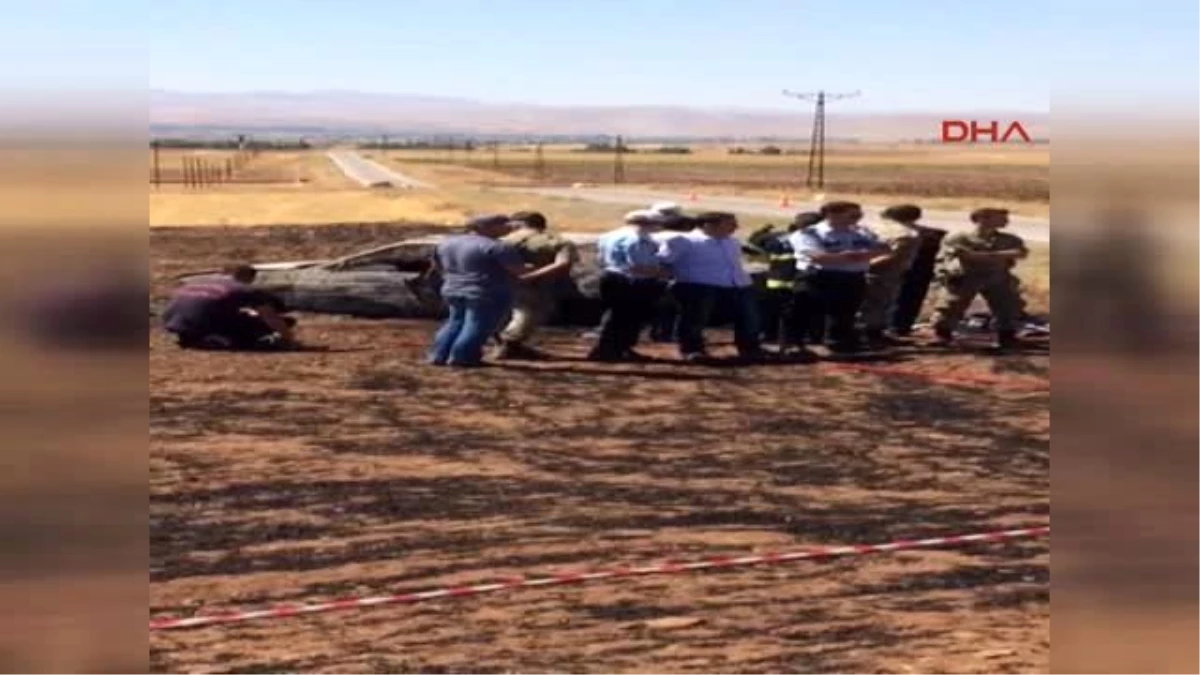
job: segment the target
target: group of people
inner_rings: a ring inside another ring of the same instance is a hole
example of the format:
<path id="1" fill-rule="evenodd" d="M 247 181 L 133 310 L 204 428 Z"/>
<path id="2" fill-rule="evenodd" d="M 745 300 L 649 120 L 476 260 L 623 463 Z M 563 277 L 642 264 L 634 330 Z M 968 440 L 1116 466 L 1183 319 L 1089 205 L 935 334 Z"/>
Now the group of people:
<path id="1" fill-rule="evenodd" d="M 596 246 L 600 302 L 605 310 L 587 359 L 600 362 L 633 362 L 649 360 L 635 349 L 647 327 L 653 340 L 676 343 L 681 360 L 695 364 L 711 361 L 704 333 L 717 312 L 731 321 L 739 360 L 746 362 L 817 359 L 810 347 L 823 344 L 834 353 L 855 353 L 904 343 L 903 336 L 887 329 L 898 297 L 925 241 L 944 232 L 920 225 L 921 209 L 911 204 L 886 208 L 876 228 L 862 226 L 863 211 L 857 203 L 836 200 L 816 211 L 798 214 L 785 232 L 768 226 L 748 238 L 769 260 L 764 289 L 755 283 L 746 269 L 737 216 L 723 211 L 686 215 L 677 204 L 664 202 L 625 214 L 623 225 L 599 237 Z M 488 343 L 496 342 L 495 359 L 535 359 L 547 356 L 531 344 L 539 329 L 553 317 L 580 256 L 575 244 L 550 230 L 545 216 L 533 211 L 472 218 L 463 234 L 448 237 L 437 246 L 433 262 L 448 315 L 433 339 L 427 362 L 439 366 L 472 367 L 482 365 Z M 1011 270 L 1028 252 L 1021 238 L 1001 231 L 1008 224 L 1007 210 L 986 207 L 972 212 L 973 229 L 944 237 L 935 269 L 942 293 L 934 313 L 935 344 L 951 345 L 955 329 L 976 296 L 982 294 L 991 309 L 1000 349 L 1018 346 L 1017 322 L 1024 312 L 1019 283 Z M 294 322 L 278 297 L 253 286 L 257 271 L 250 265 L 237 265 L 220 278 L 189 283 L 178 290 L 163 314 L 164 328 L 176 335 L 180 347 L 200 349 L 271 350 L 295 347 Z M 765 351 L 763 343 L 776 343 L 776 351 Z"/>
<path id="2" fill-rule="evenodd" d="M 653 338 L 676 343 L 683 362 L 711 362 L 704 333 L 716 311 L 732 321 L 737 357 L 744 362 L 817 359 L 810 347 L 823 343 L 834 353 L 854 353 L 904 343 L 903 337 L 888 332 L 890 314 L 924 240 L 933 230 L 920 225 L 921 208 L 904 204 L 885 209 L 878 230 L 862 226 L 863 211 L 856 202 L 836 201 L 797 216 L 786 232 L 761 231 L 751 238 L 770 260 L 765 289 L 760 290 L 746 270 L 737 216 L 723 211 L 686 215 L 677 204 L 663 202 L 625 214 L 623 226 L 602 235 L 596 244 L 600 299 L 605 311 L 587 359 L 602 362 L 637 362 L 649 359 L 635 350 L 647 326 Z M 439 245 L 434 258 L 449 316 L 436 335 L 429 356 L 430 364 L 465 367 L 481 366 L 487 343 L 496 340 L 495 359 L 544 358 L 529 342 L 556 309 L 558 284 L 568 279 L 580 256 L 572 243 L 549 231 L 543 214 L 525 211 L 512 216 L 490 215 L 471 219 L 463 235 L 451 237 Z M 1021 238 L 1001 231 L 1009 223 L 1007 210 L 986 207 L 972 212 L 973 230 L 944 237 L 936 264 L 942 294 L 934 314 L 935 345 L 952 345 L 954 330 L 976 296 L 982 294 L 993 312 L 999 348 L 1018 347 L 1017 322 L 1024 310 L 1018 281 L 1011 270 L 1028 252 Z M 776 342 L 778 350 L 766 352 L 763 342 Z"/>

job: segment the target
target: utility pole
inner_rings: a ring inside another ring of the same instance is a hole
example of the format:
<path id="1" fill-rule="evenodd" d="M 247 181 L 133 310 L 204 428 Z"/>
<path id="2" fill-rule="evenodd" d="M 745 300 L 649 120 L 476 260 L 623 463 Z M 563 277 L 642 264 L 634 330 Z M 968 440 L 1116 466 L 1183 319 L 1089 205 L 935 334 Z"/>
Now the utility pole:
<path id="1" fill-rule="evenodd" d="M 500 169 L 499 146 L 499 141 L 494 141 L 491 143 L 492 157 L 492 163 L 493 169 Z"/>
<path id="2" fill-rule="evenodd" d="M 541 141 L 538 141 L 535 146 L 535 175 L 538 180 L 544 180 L 545 176 L 545 162 L 543 152 L 543 145 Z"/>
<path id="3" fill-rule="evenodd" d="M 825 142 L 826 137 L 825 112 L 826 100 L 842 100 L 859 96 L 862 92 L 858 91 L 843 93 L 828 93 L 823 90 L 815 92 L 800 93 L 784 90 L 783 95 L 806 101 L 815 101 L 815 107 L 810 145 L 808 171 L 806 179 L 806 187 L 824 188 Z"/>
<path id="4" fill-rule="evenodd" d="M 625 180 L 625 170 L 623 157 L 624 147 L 622 136 L 617 135 L 614 146 L 614 184 L 623 184 Z"/>

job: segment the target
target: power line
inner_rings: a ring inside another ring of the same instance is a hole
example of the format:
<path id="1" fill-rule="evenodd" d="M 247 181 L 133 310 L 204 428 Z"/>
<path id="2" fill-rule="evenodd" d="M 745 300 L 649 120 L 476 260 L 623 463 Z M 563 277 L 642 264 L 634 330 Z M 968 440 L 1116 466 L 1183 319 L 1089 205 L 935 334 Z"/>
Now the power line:
<path id="1" fill-rule="evenodd" d="M 826 101 L 833 100 L 842 100 L 856 97 L 862 95 L 860 91 L 841 93 L 829 93 L 822 90 L 815 92 L 795 92 L 788 90 L 783 90 L 783 95 L 806 101 L 815 101 L 815 107 L 810 145 L 808 171 L 806 179 L 806 187 L 824 188 L 825 141 L 826 137 L 825 112 Z"/>

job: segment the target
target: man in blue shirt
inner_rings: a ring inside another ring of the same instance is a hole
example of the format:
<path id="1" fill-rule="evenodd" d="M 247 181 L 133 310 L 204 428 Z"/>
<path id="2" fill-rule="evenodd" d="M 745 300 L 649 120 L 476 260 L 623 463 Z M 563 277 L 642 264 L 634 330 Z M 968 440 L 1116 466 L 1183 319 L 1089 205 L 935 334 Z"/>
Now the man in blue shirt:
<path id="1" fill-rule="evenodd" d="M 664 242 L 661 255 L 675 277 L 674 293 L 679 305 L 678 342 L 682 358 L 689 362 L 703 362 L 708 360 L 703 331 L 708 324 L 715 306 L 719 303 L 730 308 L 734 322 L 735 342 L 740 358 L 749 361 L 761 360 L 763 353 L 761 348 L 756 296 L 751 279 L 744 267 L 740 243 L 732 236 L 738 227 L 736 216 L 730 213 L 710 212 L 696 217 L 700 227 L 679 237 Z"/>
<path id="2" fill-rule="evenodd" d="M 435 336 L 428 357 L 429 363 L 440 366 L 473 367 L 481 365 L 483 348 L 511 308 L 513 284 L 530 271 L 515 248 L 499 239 L 511 231 L 509 216 L 504 215 L 489 215 L 475 218 L 468 222 L 466 234 L 450 237 L 437 246 L 434 265 L 443 278 L 441 294 L 449 310 L 449 316 Z"/>
<path id="3" fill-rule="evenodd" d="M 663 217 L 649 209 L 629 212 L 625 217 L 625 225 L 602 236 L 597 243 L 597 262 L 602 271 L 600 282 L 600 299 L 605 309 L 597 343 L 588 356 L 589 360 L 606 362 L 625 361 L 639 361 L 647 359 L 633 350 L 642 330 L 653 317 L 665 285 L 666 273 L 658 257 L 658 246 L 650 236 L 660 227 Z"/>
<path id="4" fill-rule="evenodd" d="M 798 284 L 793 311 L 794 327 L 792 333 L 799 355 L 811 358 L 813 354 L 803 347 L 803 342 L 812 335 L 815 326 L 829 318 L 830 326 L 831 350 L 840 353 L 853 353 L 863 349 L 854 323 L 864 297 L 867 273 L 872 259 L 891 250 L 874 233 L 858 224 L 864 215 L 859 204 L 839 200 L 825 205 L 820 209 L 825 221 L 797 231 L 788 238 L 797 257 Z"/>

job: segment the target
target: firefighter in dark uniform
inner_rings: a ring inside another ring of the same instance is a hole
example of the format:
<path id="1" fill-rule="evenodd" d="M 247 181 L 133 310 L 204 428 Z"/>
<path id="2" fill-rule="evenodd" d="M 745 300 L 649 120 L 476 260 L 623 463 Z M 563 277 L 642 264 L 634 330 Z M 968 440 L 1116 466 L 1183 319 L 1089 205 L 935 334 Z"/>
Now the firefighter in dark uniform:
<path id="1" fill-rule="evenodd" d="M 792 310 L 797 278 L 796 257 L 788 236 L 799 230 L 815 225 L 823 220 L 823 216 L 816 212 L 804 212 L 796 215 L 786 232 L 779 232 L 770 227 L 761 231 L 761 235 L 751 241 L 768 255 L 768 264 L 762 305 L 763 325 L 763 341 L 768 342 L 778 342 L 781 354 L 804 342 L 796 339 L 791 333 L 793 321 Z"/>

